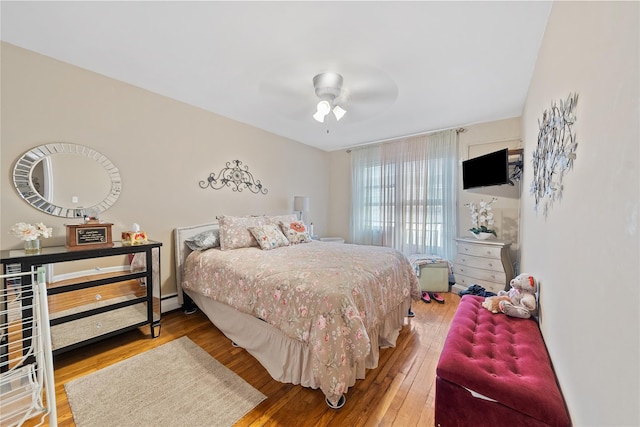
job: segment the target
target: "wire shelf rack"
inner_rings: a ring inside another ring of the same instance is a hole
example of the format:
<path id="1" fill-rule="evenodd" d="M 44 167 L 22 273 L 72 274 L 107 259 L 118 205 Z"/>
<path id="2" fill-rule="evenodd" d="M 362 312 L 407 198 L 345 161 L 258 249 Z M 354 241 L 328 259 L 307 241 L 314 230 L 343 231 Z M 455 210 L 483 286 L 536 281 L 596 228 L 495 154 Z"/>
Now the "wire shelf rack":
<path id="1" fill-rule="evenodd" d="M 48 415 L 49 426 L 57 426 L 55 390 L 46 285 L 44 267 L 39 267 L 37 271 L 23 272 L 11 272 L 0 276 L 0 363 L 0 426 L 21 426 L 24 422 L 37 416 L 41 416 L 39 425 L 43 425 Z"/>

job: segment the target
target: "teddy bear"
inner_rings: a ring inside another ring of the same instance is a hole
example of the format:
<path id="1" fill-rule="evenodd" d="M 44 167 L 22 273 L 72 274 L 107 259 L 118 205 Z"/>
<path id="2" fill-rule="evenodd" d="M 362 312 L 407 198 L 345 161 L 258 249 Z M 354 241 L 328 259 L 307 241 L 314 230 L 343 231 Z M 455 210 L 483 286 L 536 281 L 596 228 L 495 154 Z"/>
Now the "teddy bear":
<path id="1" fill-rule="evenodd" d="M 537 280 L 531 275 L 527 273 L 522 273 L 511 280 L 510 285 L 511 287 L 509 291 L 499 291 L 497 296 L 508 296 L 509 300 L 501 300 L 498 304 L 501 312 L 509 316 L 521 318 L 528 318 L 537 314 L 537 303 L 536 294 L 538 287 Z"/>
<path id="2" fill-rule="evenodd" d="M 510 301 L 510 297 L 507 295 L 496 296 L 490 296 L 485 298 L 481 305 L 492 313 L 496 314 L 501 312 L 499 305 L 500 301 Z"/>

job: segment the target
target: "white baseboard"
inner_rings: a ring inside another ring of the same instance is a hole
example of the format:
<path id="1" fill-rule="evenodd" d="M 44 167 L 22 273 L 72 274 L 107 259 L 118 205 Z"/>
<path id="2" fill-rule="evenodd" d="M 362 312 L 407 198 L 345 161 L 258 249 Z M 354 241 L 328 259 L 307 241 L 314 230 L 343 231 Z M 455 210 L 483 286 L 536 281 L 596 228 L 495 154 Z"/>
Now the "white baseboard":
<path id="1" fill-rule="evenodd" d="M 461 285 L 455 284 L 451 286 L 451 292 L 457 294 L 459 294 L 459 292 L 468 289 L 468 288 Z"/>
<path id="2" fill-rule="evenodd" d="M 161 299 L 161 313 L 165 313 L 171 311 L 176 310 L 181 308 L 181 305 L 179 303 L 177 294 L 172 294 L 174 295 L 164 296 Z"/>

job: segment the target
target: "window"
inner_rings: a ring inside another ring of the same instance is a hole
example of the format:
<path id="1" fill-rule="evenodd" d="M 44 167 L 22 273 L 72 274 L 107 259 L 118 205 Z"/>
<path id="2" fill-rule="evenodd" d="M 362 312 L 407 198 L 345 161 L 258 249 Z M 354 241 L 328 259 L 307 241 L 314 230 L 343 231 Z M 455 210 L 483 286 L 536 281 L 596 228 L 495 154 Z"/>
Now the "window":
<path id="1" fill-rule="evenodd" d="M 366 147 L 352 151 L 352 201 L 351 238 L 354 243 L 388 246 L 398 249 L 407 255 L 415 253 L 429 253 L 451 259 L 455 253 L 453 239 L 456 232 L 457 155 L 455 131 L 433 134 L 371 147 Z"/>

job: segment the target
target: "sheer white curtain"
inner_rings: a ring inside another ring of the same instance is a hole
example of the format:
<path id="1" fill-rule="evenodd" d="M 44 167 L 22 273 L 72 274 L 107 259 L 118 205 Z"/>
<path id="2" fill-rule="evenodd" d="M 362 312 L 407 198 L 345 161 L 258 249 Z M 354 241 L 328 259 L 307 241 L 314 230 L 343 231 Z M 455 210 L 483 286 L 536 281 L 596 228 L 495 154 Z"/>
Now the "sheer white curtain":
<path id="1" fill-rule="evenodd" d="M 408 138 L 382 144 L 353 149 L 351 155 L 352 179 L 351 241 L 355 243 L 393 247 L 408 255 L 416 253 L 435 254 L 453 261 L 456 251 L 454 238 L 457 232 L 457 133 L 453 130 Z"/>

